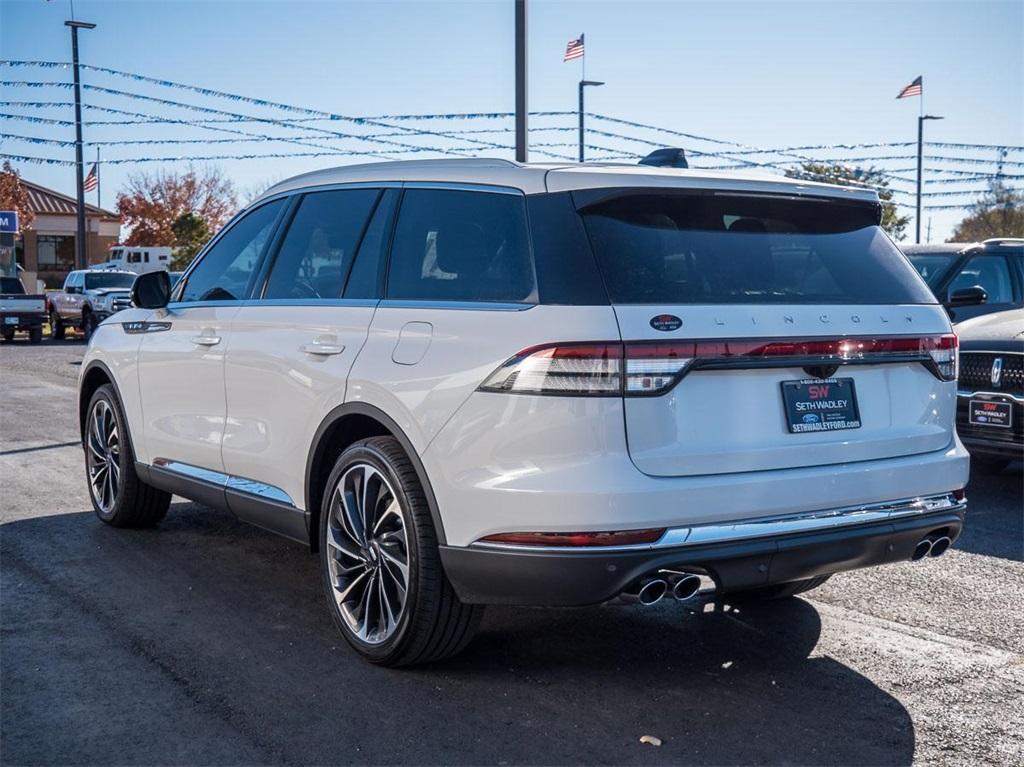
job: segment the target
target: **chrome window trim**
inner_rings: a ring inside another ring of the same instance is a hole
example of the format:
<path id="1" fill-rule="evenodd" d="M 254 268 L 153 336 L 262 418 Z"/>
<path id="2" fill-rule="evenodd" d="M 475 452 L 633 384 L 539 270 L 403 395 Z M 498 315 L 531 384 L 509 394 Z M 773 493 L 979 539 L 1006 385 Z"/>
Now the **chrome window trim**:
<path id="1" fill-rule="evenodd" d="M 293 500 L 285 491 L 275 486 L 253 480 L 198 467 L 184 463 L 161 458 L 155 458 L 152 466 L 186 477 L 202 481 L 238 492 L 295 507 Z"/>
<path id="2" fill-rule="evenodd" d="M 1024 403 L 1024 397 L 1007 392 L 1003 392 L 984 390 L 957 390 L 958 397 L 969 398 L 980 396 L 1004 397 L 1020 403 Z"/>
<path id="3" fill-rule="evenodd" d="M 936 495 L 881 503 L 821 510 L 763 518 L 673 528 L 669 528 L 659 540 L 650 544 L 636 544 L 617 546 L 586 547 L 536 546 L 475 541 L 470 548 L 561 553 L 598 553 L 622 551 L 643 551 L 755 540 L 761 538 L 842 528 L 877 522 L 950 510 L 966 510 L 967 500 L 956 500 L 950 492 Z"/>
<path id="4" fill-rule="evenodd" d="M 498 194 L 505 194 L 526 197 L 522 189 L 507 186 L 472 183 L 433 181 L 406 181 L 401 184 L 404 189 L 417 190 L 421 189 L 478 192 Z"/>
<path id="5" fill-rule="evenodd" d="M 384 299 L 380 301 L 379 308 L 447 310 L 509 311 L 513 312 L 524 311 L 534 308 L 536 304 L 530 303 L 474 301 L 456 301 L 401 299 Z"/>

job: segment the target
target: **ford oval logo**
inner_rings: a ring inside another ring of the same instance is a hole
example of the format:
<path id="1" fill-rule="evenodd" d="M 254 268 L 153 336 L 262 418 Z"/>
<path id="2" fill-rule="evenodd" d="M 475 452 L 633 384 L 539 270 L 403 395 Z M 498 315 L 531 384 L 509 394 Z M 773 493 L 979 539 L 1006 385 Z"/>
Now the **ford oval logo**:
<path id="1" fill-rule="evenodd" d="M 654 317 L 650 320 L 650 326 L 654 329 L 659 331 L 668 332 L 678 330 L 682 325 L 682 320 L 677 316 L 669 314 L 661 314 Z"/>

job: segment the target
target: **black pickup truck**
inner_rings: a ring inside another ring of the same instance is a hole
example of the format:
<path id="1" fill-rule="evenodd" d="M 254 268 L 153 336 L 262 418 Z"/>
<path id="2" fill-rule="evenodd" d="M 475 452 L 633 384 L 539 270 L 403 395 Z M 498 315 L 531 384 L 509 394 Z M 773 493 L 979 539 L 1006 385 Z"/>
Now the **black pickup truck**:
<path id="1" fill-rule="evenodd" d="M 12 341 L 17 330 L 27 331 L 30 343 L 38 343 L 42 341 L 43 325 L 47 318 L 45 294 L 28 295 L 21 280 L 16 277 L 0 277 L 0 337 L 7 342 Z"/>

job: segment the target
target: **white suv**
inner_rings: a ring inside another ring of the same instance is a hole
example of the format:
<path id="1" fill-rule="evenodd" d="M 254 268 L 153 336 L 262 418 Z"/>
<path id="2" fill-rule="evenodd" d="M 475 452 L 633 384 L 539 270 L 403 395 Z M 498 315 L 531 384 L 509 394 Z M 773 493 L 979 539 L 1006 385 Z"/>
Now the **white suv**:
<path id="1" fill-rule="evenodd" d="M 584 605 L 622 598 L 649 604 L 667 595 L 689 600 L 702 584 L 734 600 L 790 596 L 844 570 L 941 554 L 962 530 L 969 459 L 955 433 L 957 342 L 946 316 L 914 269 L 880 229 L 880 203 L 873 192 L 784 180 L 637 166 L 542 166 L 469 159 L 375 164 L 315 172 L 280 183 L 238 216 L 207 246 L 172 291 L 163 271 L 139 276 L 132 293 L 135 306 L 100 325 L 81 368 L 80 413 L 90 492 L 99 518 L 115 526 L 152 525 L 164 517 L 172 493 L 220 508 L 319 551 L 327 603 L 345 639 L 371 661 L 395 666 L 452 655 L 468 642 L 485 604 Z"/>

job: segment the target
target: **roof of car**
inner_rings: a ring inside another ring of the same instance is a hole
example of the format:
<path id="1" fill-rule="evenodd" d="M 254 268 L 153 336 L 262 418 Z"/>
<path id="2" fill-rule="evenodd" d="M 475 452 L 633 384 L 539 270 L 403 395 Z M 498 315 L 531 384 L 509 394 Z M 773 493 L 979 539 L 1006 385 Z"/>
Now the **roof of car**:
<path id="1" fill-rule="evenodd" d="M 900 245 L 901 250 L 907 255 L 954 255 L 975 244 L 976 243 L 936 243 Z"/>
<path id="2" fill-rule="evenodd" d="M 567 164 L 523 164 L 501 159 L 471 158 L 442 159 L 385 162 L 351 165 L 319 170 L 293 177 L 275 185 L 261 196 L 260 200 L 282 193 L 310 187 L 351 183 L 419 182 L 465 184 L 509 187 L 527 194 L 613 187 L 665 187 L 734 190 L 834 197 L 871 202 L 879 202 L 874 189 L 825 184 L 752 172 L 731 172 L 603 163 Z"/>

